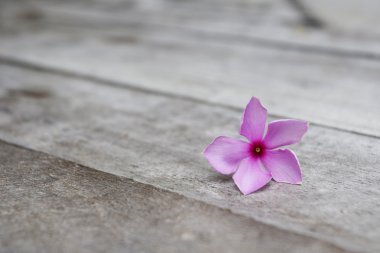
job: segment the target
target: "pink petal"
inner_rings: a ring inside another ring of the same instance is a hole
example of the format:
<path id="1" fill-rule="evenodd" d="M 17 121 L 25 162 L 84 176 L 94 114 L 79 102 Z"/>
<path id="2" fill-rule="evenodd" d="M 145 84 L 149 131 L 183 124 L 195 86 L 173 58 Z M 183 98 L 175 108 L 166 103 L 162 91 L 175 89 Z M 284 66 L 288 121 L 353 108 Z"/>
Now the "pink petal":
<path id="1" fill-rule="evenodd" d="M 279 147 L 296 143 L 300 141 L 308 129 L 308 122 L 300 120 L 286 119 L 288 120 L 279 120 L 269 123 L 267 133 L 263 141 L 267 149 L 271 149 Z"/>
<path id="2" fill-rule="evenodd" d="M 230 174 L 235 172 L 241 160 L 249 156 L 250 145 L 243 141 L 227 137 L 221 136 L 215 139 L 204 151 L 204 155 L 208 161 L 214 168 L 214 169 L 223 174 Z"/>
<path id="3" fill-rule="evenodd" d="M 269 172 L 265 170 L 258 159 L 256 159 L 249 157 L 241 161 L 238 168 L 237 172 L 233 175 L 233 179 L 235 183 L 243 194 L 246 195 L 251 193 L 261 188 L 267 184 L 272 178 Z"/>
<path id="4" fill-rule="evenodd" d="M 301 184 L 302 179 L 300 166 L 297 158 L 295 154 L 291 150 L 285 149 L 281 149 L 279 150 L 266 150 L 265 155 L 261 159 L 266 169 L 270 172 L 272 176 L 275 181 L 280 182 L 295 184 Z"/>
<path id="5" fill-rule="evenodd" d="M 246 108 L 244 112 L 243 120 L 241 125 L 240 134 L 244 136 L 252 142 L 261 140 L 263 136 L 265 130 L 265 126 L 267 117 L 267 110 L 263 107 L 258 99 L 253 96 Z"/>

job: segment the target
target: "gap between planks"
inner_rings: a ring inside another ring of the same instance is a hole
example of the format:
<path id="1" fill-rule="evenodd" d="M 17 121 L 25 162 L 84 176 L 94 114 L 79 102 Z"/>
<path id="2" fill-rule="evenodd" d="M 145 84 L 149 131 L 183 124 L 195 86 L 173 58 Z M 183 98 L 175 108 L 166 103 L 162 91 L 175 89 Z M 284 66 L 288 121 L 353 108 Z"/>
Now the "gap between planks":
<path id="1" fill-rule="evenodd" d="M 348 251 L 329 242 L 310 236 L 282 229 L 234 212 L 230 209 L 221 207 L 172 191 L 149 184 L 142 183 L 130 178 L 119 176 L 92 168 L 14 143 L 0 140 L 0 149 L 11 153 L 8 158 L 14 158 L 19 163 L 21 158 L 22 164 L 15 165 L 7 161 L 0 164 L 0 168 L 5 163 L 12 169 L 1 170 L 0 179 L 6 183 L 7 179 L 13 188 L 2 189 L 0 193 L 8 205 L 2 205 L 3 210 L 12 210 L 12 204 L 15 197 L 19 206 L 24 200 L 24 192 L 32 192 L 38 187 L 10 180 L 7 175 L 13 176 L 23 181 L 24 173 L 28 173 L 28 179 L 38 183 L 41 175 L 47 174 L 55 180 L 46 182 L 38 194 L 29 197 L 27 201 L 33 201 L 33 209 L 18 207 L 17 214 L 26 213 L 23 221 L 3 222 L 1 228 L 12 232 L 13 226 L 17 226 L 18 231 L 28 230 L 23 226 L 29 223 L 28 216 L 32 211 L 37 212 L 36 207 L 50 213 L 49 218 L 33 217 L 34 230 L 40 226 L 44 226 L 49 222 L 49 239 L 63 233 L 66 228 L 57 229 L 63 215 L 74 217 L 78 214 L 73 207 L 73 201 L 80 206 L 81 213 L 85 212 L 94 216 L 97 212 L 114 214 L 107 218 L 107 222 L 113 224 L 112 231 L 116 230 L 125 235 L 125 231 L 135 236 L 144 233 L 152 233 L 153 238 L 148 243 L 157 249 L 163 248 L 167 252 L 173 252 L 165 245 L 174 243 L 174 252 L 188 252 L 188 248 L 197 248 L 190 251 L 225 252 L 236 251 L 249 252 L 252 247 L 259 249 L 263 252 L 300 252 L 306 250 L 310 252 L 331 252 L 342 253 Z M 90 226 L 91 230 L 86 230 L 86 239 L 96 237 L 92 244 L 95 249 L 100 248 L 98 239 L 103 242 L 111 250 L 114 238 L 109 238 L 105 240 L 109 227 L 101 227 L 103 223 L 93 220 Z M 2 238 L 13 241 L 5 247 L 1 245 L 2 249 L 16 250 L 21 245 L 13 242 L 20 240 L 24 241 L 29 238 L 3 231 Z M 43 231 L 36 236 L 31 232 L 27 236 L 33 237 L 34 244 L 28 247 L 37 251 L 39 243 L 44 240 L 47 232 Z M 147 243 L 128 243 L 128 236 L 123 236 L 121 248 L 130 247 L 137 247 L 136 251 L 141 251 Z M 64 238 L 64 245 L 72 243 L 71 250 L 84 250 L 84 246 L 74 239 Z M 80 222 L 72 225 L 67 233 L 71 233 L 73 227 L 79 230 L 86 228 L 86 218 L 80 217 Z M 56 195 L 45 200 L 41 204 L 39 196 L 46 190 Z M 53 240 L 49 240 L 50 244 L 44 245 L 44 249 L 61 247 Z M 164 246 L 153 239 L 163 236 L 169 236 Z M 67 200 L 67 192 L 71 199 L 77 194 L 86 199 L 74 201 Z M 93 200 L 97 203 L 95 214 L 86 208 L 94 209 L 90 207 Z M 55 190 L 54 185 L 62 181 L 67 181 L 64 185 Z M 19 194 L 8 196 L 7 191 L 13 190 Z M 58 214 L 58 221 L 51 218 L 51 213 Z M 60 201 L 61 208 L 57 209 L 53 202 Z M 117 212 L 122 212 L 128 218 L 118 217 Z M 156 224 L 154 219 L 165 220 L 165 222 Z M 192 242 L 187 247 L 183 248 L 186 241 Z M 33 166 L 29 166 L 28 160 L 33 161 Z M 81 183 L 86 177 L 86 185 Z M 150 211 L 153 207 L 155 211 L 153 215 Z M 90 195 L 85 189 L 91 189 Z M 133 212 L 136 206 L 139 212 Z M 202 240 L 206 235 L 209 240 Z M 17 170 L 10 171 L 17 166 Z M 67 202 L 70 208 L 65 207 Z M 39 164 L 41 158 L 44 162 Z M 138 221 L 143 218 L 145 222 Z M 5 186 L 1 183 L 0 188 Z M 106 187 L 102 186 L 107 182 Z"/>
<path id="2" fill-rule="evenodd" d="M 65 7 L 61 6 L 45 6 L 39 5 L 34 11 L 36 17 L 30 21 L 37 23 L 43 24 L 62 25 L 73 26 L 90 29 L 107 29 L 111 27 L 122 27 L 126 24 L 146 25 L 158 28 L 169 28 L 196 34 L 203 36 L 210 36 L 228 42 L 232 40 L 241 42 L 247 45 L 265 48 L 298 52 L 308 54 L 314 54 L 338 57 L 363 59 L 376 61 L 380 61 L 380 54 L 366 50 L 361 50 L 357 48 L 343 48 L 338 45 L 331 46 L 327 45 L 321 46 L 318 44 L 307 44 L 297 41 L 277 40 L 273 38 L 264 36 L 260 37 L 238 33 L 228 32 L 204 28 L 198 28 L 193 25 L 188 25 L 174 24 L 167 21 L 160 21 L 155 19 L 140 21 L 134 17 L 130 18 L 124 15 L 123 19 L 116 15 L 108 15 L 96 9 L 92 10 L 82 10 L 69 5 Z M 304 8 L 304 4 L 299 1 L 288 1 L 293 8 L 297 6 L 295 9 Z M 162 15 L 159 10 L 155 10 L 154 15 Z M 94 20 L 93 14 L 96 15 Z M 174 7 L 175 10 L 179 7 Z M 38 17 L 43 14 L 44 16 Z"/>
<path id="3" fill-rule="evenodd" d="M 22 68 L 50 73 L 58 75 L 65 77 L 77 78 L 82 80 L 94 82 L 101 85 L 111 86 L 117 88 L 143 92 L 148 94 L 152 94 L 166 97 L 171 98 L 179 98 L 207 105 L 220 107 L 230 109 L 239 112 L 243 111 L 241 107 L 214 102 L 213 102 L 191 96 L 179 95 L 181 94 L 167 92 L 160 90 L 151 89 L 134 84 L 125 82 L 120 82 L 97 76 L 90 75 L 63 69 L 53 67 L 26 61 L 15 58 L 0 56 L 0 63 L 11 66 Z M 369 134 L 356 131 L 328 125 L 324 124 L 318 123 L 308 120 L 311 125 L 319 126 L 328 129 L 337 130 L 362 136 L 371 137 L 371 138 L 380 139 L 380 135 Z M 287 116 L 278 114 L 268 113 L 268 116 L 279 118 L 286 118 Z"/>
<path id="4" fill-rule="evenodd" d="M 273 114 L 302 119 L 319 124 L 380 137 L 380 123 L 377 117 L 377 108 L 380 108 L 376 98 L 379 91 L 375 85 L 378 78 L 378 61 L 350 60 L 319 55 L 307 55 L 275 50 L 259 50 L 254 47 L 221 44 L 214 41 L 201 41 L 197 38 L 186 33 L 179 33 L 163 29 L 159 31 L 148 27 L 131 27 L 125 30 L 89 32 L 85 33 L 71 25 L 64 28 L 59 25 L 54 28 L 48 25 L 39 26 L 35 23 L 36 32 L 28 34 L 27 30 L 19 30 L 22 39 L 10 36 L 5 38 L 2 53 L 4 57 L 17 58 L 60 69 L 96 76 L 121 83 L 137 84 L 150 89 L 199 98 L 203 100 L 240 107 L 244 106 L 241 101 L 250 99 L 249 93 L 254 94 L 270 107 Z M 126 39 L 120 36 L 121 32 L 127 35 Z M 104 68 L 104 61 L 108 61 L 108 67 Z M 98 52 L 102 54 L 98 57 L 92 58 Z M 17 24 L 13 29 L 17 34 Z M 190 62 L 199 62 L 196 66 Z M 274 58 L 273 53 L 279 54 Z M 78 57 L 78 61 L 71 60 Z M 157 57 L 150 58 L 151 54 Z M 360 83 L 363 88 L 358 88 Z M 112 36 L 116 34 L 116 39 Z"/>
<path id="5" fill-rule="evenodd" d="M 3 66 L 4 86 L 1 91 L 7 95 L 7 87 L 11 89 L 10 99 L 3 96 L 1 101 L 3 105 L 1 135 L 3 139 L 50 153 L 55 155 L 90 167 L 135 179 L 137 181 L 151 184 L 220 206 L 229 208 L 234 211 L 292 231 L 308 234 L 336 244 L 350 250 L 374 252 L 380 247 L 377 241 L 378 221 L 376 217 L 379 190 L 373 186 L 379 183 L 379 175 L 377 170 L 379 143 L 370 138 L 360 137 L 342 132 L 315 127 L 311 128 L 307 136 L 308 140 L 295 147 L 304 166 L 304 186 L 300 187 L 272 184 L 263 191 L 249 197 L 241 197 L 231 182 L 217 176 L 209 167 L 199 153 L 216 133 L 232 134 L 236 132 L 236 125 L 241 113 L 176 98 L 170 98 L 128 90 L 120 92 L 111 87 L 100 85 L 95 90 L 92 83 L 73 78 L 63 78 L 52 74 L 29 71 Z M 37 99 L 30 91 L 37 84 L 42 88 L 50 90 L 51 95 Z"/>

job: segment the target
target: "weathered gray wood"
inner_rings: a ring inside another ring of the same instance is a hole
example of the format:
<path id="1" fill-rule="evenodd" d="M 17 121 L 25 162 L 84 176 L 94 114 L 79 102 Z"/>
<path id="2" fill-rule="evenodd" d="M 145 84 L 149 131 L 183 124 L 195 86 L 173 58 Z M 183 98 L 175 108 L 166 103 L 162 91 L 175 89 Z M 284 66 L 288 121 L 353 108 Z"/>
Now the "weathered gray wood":
<path id="1" fill-rule="evenodd" d="M 240 112 L 215 106 L 196 103 L 185 99 L 162 96 L 90 83 L 81 80 L 2 66 L 0 72 L 1 81 L 0 100 L 0 138 L 61 157 L 94 168 L 185 195 L 231 211 L 273 226 L 313 237 L 334 244 L 346 250 L 362 252 L 378 252 L 380 248 L 380 176 L 379 163 L 380 139 L 357 135 L 312 125 L 302 144 L 294 148 L 301 162 L 304 177 L 302 186 L 273 183 L 261 191 L 247 197 L 242 196 L 230 180 L 220 176 L 212 170 L 201 155 L 202 150 L 217 135 L 236 136 L 241 116 Z"/>
<path id="2" fill-rule="evenodd" d="M 264 47 L 281 46 L 293 48 L 294 45 L 299 49 L 331 53 L 330 48 L 343 54 L 362 57 L 379 58 L 380 48 L 380 32 L 376 25 L 380 22 L 378 12 L 380 5 L 377 0 L 365 0 L 361 1 L 351 0 L 328 1 L 298 0 L 270 0 L 248 1 L 244 0 L 226 1 L 215 0 L 195 1 L 173 1 L 169 0 L 157 1 L 126 0 L 116 1 L 96 1 L 92 0 L 70 1 L 20 1 L 7 1 L 3 5 L 13 10 L 18 6 L 27 6 L 31 11 L 17 12 L 18 16 L 40 18 L 42 17 L 36 14 L 35 9 L 43 8 L 50 11 L 64 11 L 66 16 L 73 14 L 99 19 L 105 18 L 114 22 L 113 26 L 120 26 L 125 21 L 135 21 L 163 26 L 177 27 L 183 29 L 198 31 L 220 35 L 236 36 L 245 38 Z"/>
<path id="3" fill-rule="evenodd" d="M 24 149 L 0 142 L 0 252 L 69 252 L 165 252 L 252 252 L 252 248 L 261 252 L 345 252 L 330 244 L 256 222 L 251 219 L 197 201 L 124 178 L 97 171 L 41 153 Z"/>
<path id="4" fill-rule="evenodd" d="M 258 96 L 270 107 L 273 114 L 305 119 L 311 122 L 380 137 L 380 119 L 378 115 L 380 108 L 378 83 L 380 79 L 380 61 L 359 60 L 355 58 L 335 57 L 258 48 L 242 45 L 239 41 L 230 43 L 211 37 L 204 38 L 197 35 L 168 28 L 161 29 L 149 26 L 127 26 L 123 29 L 110 27 L 106 29 L 96 29 L 101 23 L 92 22 L 95 29 L 77 28 L 76 19 L 72 18 L 69 24 L 31 27 L 23 32 L 16 29 L 11 33 L 3 33 L 0 54 L 4 58 L 16 59 L 47 67 L 60 69 L 119 82 L 127 85 L 205 100 L 209 102 L 235 106 L 241 109 L 252 95 Z"/>

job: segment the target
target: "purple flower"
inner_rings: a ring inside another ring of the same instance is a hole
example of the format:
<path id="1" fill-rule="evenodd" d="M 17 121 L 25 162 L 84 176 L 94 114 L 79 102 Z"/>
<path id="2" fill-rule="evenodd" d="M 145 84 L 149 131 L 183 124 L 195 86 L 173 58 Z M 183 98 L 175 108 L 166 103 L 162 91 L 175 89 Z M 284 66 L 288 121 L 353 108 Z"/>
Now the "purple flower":
<path id="1" fill-rule="evenodd" d="M 291 119 L 277 120 L 268 124 L 267 130 L 264 136 L 266 126 L 267 110 L 263 107 L 258 99 L 253 97 L 248 104 L 245 110 L 240 130 L 240 134 L 248 139 L 249 142 L 244 141 L 222 136 L 216 138 L 204 151 L 204 155 L 208 161 L 219 173 L 228 175 L 233 173 L 233 180 L 243 194 L 246 195 L 255 191 L 266 185 L 272 178 L 278 182 L 283 182 L 293 184 L 301 184 L 302 179 L 300 166 L 296 155 L 290 149 L 278 149 L 278 148 L 299 142 L 308 129 L 308 123 L 304 121 Z"/>

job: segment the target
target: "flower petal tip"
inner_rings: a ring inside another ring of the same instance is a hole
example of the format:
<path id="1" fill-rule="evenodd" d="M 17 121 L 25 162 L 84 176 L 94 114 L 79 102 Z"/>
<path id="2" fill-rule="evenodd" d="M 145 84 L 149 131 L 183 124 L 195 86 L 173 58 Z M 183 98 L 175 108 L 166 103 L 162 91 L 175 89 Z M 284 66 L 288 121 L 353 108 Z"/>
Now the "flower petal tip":
<path id="1" fill-rule="evenodd" d="M 305 134 L 308 130 L 310 126 L 310 123 L 308 121 L 304 121 L 302 120 L 305 125 L 305 130 L 306 128 L 305 132 Z"/>
<path id="2" fill-rule="evenodd" d="M 236 185 L 243 194 L 246 195 L 250 194 L 260 189 L 266 185 L 272 178 L 272 177 L 269 173 L 265 173 L 262 169 L 258 160 L 250 158 L 246 158 L 240 162 L 239 166 L 236 172 L 233 176 L 233 179 Z"/>
<path id="3" fill-rule="evenodd" d="M 244 196 L 246 196 L 251 194 L 254 192 L 244 192 L 239 189 Z"/>
<path id="4" fill-rule="evenodd" d="M 305 126 L 305 127 L 303 135 L 309 130 L 310 124 L 308 121 L 300 120 Z"/>
<path id="5" fill-rule="evenodd" d="M 250 141 L 258 141 L 262 139 L 264 134 L 265 130 L 267 115 L 267 109 L 263 106 L 258 98 L 252 97 L 248 104 L 247 104 L 243 113 L 240 129 L 240 135 L 244 136 Z"/>
<path id="6" fill-rule="evenodd" d="M 251 194 L 255 192 L 255 190 L 251 191 L 253 190 L 249 191 L 251 190 L 246 190 L 242 188 L 240 188 L 238 184 L 237 184 L 235 180 L 234 181 L 237 188 L 238 188 L 242 195 L 246 196 Z"/>
<path id="7" fill-rule="evenodd" d="M 300 179 L 297 181 L 292 184 L 298 185 L 302 185 L 302 175 L 300 175 Z"/>
<path id="8" fill-rule="evenodd" d="M 233 138 L 223 136 L 219 136 L 212 141 L 203 152 L 205 158 L 212 166 L 216 171 L 220 173 L 225 175 L 229 175 L 235 172 L 241 160 L 245 158 L 249 155 L 249 143 L 244 142 Z"/>

